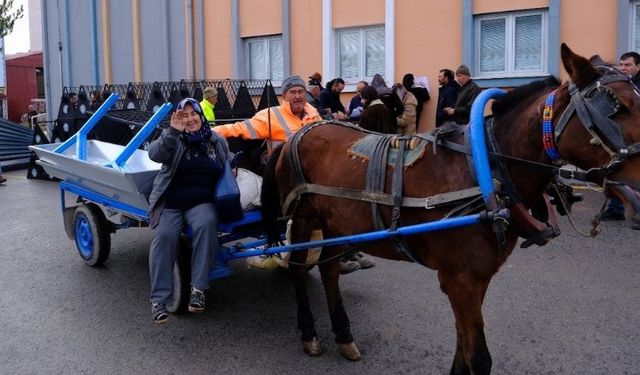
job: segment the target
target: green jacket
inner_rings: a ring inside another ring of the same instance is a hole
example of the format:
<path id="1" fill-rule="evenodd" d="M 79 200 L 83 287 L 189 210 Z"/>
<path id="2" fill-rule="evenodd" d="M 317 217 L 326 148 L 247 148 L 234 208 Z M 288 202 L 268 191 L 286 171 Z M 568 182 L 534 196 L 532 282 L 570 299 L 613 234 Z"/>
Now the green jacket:
<path id="1" fill-rule="evenodd" d="M 209 102 L 208 100 L 204 99 L 200 102 L 201 107 L 206 118 L 210 125 L 214 125 L 215 121 L 214 105 Z"/>
<path id="2" fill-rule="evenodd" d="M 455 105 L 454 110 L 454 114 L 453 116 L 456 123 L 465 125 L 469 123 L 470 119 L 470 113 L 473 102 L 482 90 L 471 80 L 469 80 L 466 85 L 460 88 Z"/>

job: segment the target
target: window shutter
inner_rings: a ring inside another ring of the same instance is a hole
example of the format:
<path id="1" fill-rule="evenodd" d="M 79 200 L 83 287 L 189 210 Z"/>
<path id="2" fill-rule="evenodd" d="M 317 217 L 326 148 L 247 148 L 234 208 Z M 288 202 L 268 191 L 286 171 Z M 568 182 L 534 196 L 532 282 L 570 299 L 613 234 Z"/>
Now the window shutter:
<path id="1" fill-rule="evenodd" d="M 253 41 L 249 42 L 250 74 L 249 73 L 250 79 L 265 79 L 269 78 L 267 75 L 266 54 L 265 47 L 265 43 L 264 39 L 259 41 Z"/>
<path id="2" fill-rule="evenodd" d="M 542 70 L 542 15 L 530 15 L 526 16 L 516 17 L 515 24 L 515 71 Z"/>
<path id="3" fill-rule="evenodd" d="M 377 29 L 379 30 L 367 30 L 365 33 L 365 46 L 366 50 L 365 57 L 366 55 L 365 64 L 365 77 L 373 77 L 376 73 L 384 75 L 385 71 L 385 62 L 384 49 L 385 43 L 384 30 Z"/>
<path id="4" fill-rule="evenodd" d="M 480 72 L 498 72 L 505 71 L 505 64 L 506 18 L 500 18 L 494 19 L 482 20 L 480 23 Z"/>
<path id="5" fill-rule="evenodd" d="M 340 77 L 344 79 L 355 78 L 359 77 L 358 61 L 359 61 L 359 32 L 342 32 L 339 34 L 340 62 Z"/>
<path id="6" fill-rule="evenodd" d="M 270 63 L 271 67 L 270 77 L 272 81 L 277 82 L 281 82 L 284 78 L 284 70 L 282 40 L 278 39 L 276 40 L 271 40 L 269 43 Z"/>

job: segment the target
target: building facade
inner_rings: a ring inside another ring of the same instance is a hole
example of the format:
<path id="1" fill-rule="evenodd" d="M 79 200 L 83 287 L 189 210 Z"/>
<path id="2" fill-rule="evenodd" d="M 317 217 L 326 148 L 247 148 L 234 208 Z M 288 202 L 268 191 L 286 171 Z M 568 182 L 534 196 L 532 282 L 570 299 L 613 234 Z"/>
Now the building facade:
<path id="1" fill-rule="evenodd" d="M 428 77 L 431 97 L 420 123 L 420 131 L 432 128 L 437 96 L 437 73 L 442 68 L 454 69 L 463 63 L 470 67 L 473 79 L 482 87 L 512 87 L 550 74 L 564 78 L 559 53 L 560 42 L 565 42 L 577 53 L 588 56 L 595 54 L 614 62 L 621 53 L 640 49 L 640 1 L 635 0 L 412 0 L 50 0 L 44 0 L 41 8 L 48 108 L 57 108 L 62 87 L 134 82 L 169 81 L 184 79 L 271 79 L 276 87 L 285 76 L 296 73 L 304 77 L 319 71 L 326 81 L 340 76 L 348 83 L 342 101 L 347 104 L 358 80 L 370 80 L 375 73 L 383 74 L 388 85 L 401 81 L 405 73 Z"/>

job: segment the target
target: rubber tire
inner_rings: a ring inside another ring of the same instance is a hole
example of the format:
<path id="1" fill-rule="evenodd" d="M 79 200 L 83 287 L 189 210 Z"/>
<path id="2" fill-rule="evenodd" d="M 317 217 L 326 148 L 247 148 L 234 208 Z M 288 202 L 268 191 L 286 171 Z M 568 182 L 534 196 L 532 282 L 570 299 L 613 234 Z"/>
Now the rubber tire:
<path id="1" fill-rule="evenodd" d="M 73 217 L 73 227 L 76 247 L 81 257 L 88 266 L 95 267 L 103 265 L 109 256 L 111 243 L 110 232 L 110 226 L 100 209 L 94 205 L 88 205 L 82 204 L 76 208 Z"/>
<path id="2" fill-rule="evenodd" d="M 173 302 L 167 305 L 167 310 L 172 313 L 177 314 L 185 313 L 188 309 L 188 305 L 190 297 L 191 286 L 191 253 L 192 255 L 191 239 L 185 238 L 181 238 L 180 242 L 180 246 L 174 266 L 173 270 L 174 282 L 173 287 L 174 295 Z"/>

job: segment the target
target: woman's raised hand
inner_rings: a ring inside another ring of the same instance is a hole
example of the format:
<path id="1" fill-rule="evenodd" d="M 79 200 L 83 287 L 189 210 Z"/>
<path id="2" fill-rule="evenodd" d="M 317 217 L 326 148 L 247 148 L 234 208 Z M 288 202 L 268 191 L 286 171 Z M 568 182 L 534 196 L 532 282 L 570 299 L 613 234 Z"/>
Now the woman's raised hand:
<path id="1" fill-rule="evenodd" d="M 172 112 L 170 126 L 177 130 L 181 132 L 184 131 L 187 123 L 187 116 L 183 111 L 182 109 L 177 109 L 173 114 Z"/>

